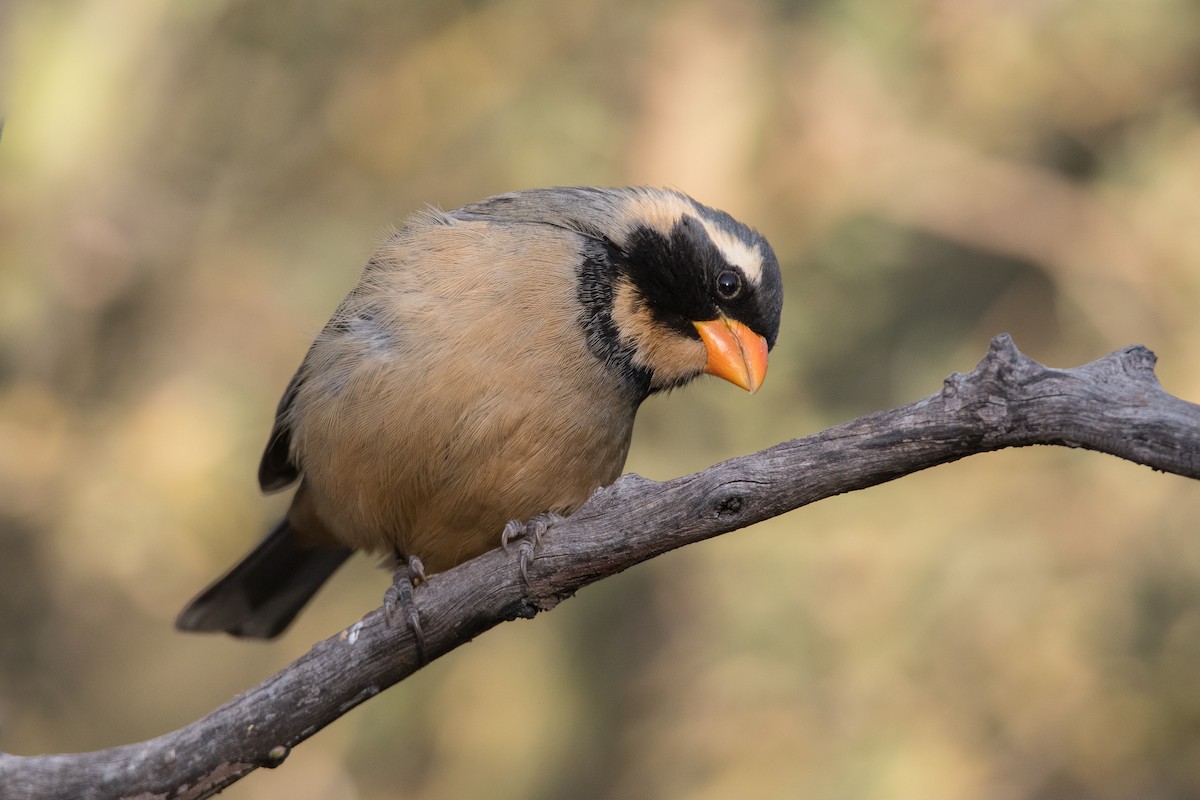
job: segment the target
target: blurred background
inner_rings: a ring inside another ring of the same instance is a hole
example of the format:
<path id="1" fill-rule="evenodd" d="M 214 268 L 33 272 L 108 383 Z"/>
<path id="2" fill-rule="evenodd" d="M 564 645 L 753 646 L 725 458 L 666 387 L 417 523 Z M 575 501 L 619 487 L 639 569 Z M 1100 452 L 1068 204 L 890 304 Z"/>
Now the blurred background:
<path id="1" fill-rule="evenodd" d="M 79 751 L 146 739 L 183 725 L 258 682 L 379 604 L 388 579 L 366 557 L 354 560 L 280 641 L 268 645 L 174 633 L 171 620 L 188 598 L 242 554 L 284 507 L 287 497 L 260 498 L 254 476 L 279 393 L 387 228 L 429 203 L 448 209 L 505 190 L 555 184 L 670 184 L 757 226 L 777 247 L 788 291 L 783 328 L 764 390 L 754 398 L 713 380 L 645 404 L 627 469 L 661 480 L 937 391 L 945 374 L 973 369 L 994 334 L 1009 331 L 1023 351 L 1052 366 L 1076 366 L 1134 342 L 1156 350 L 1165 389 L 1198 402 L 1200 389 L 1200 4 L 1178 0 L 741 0 L 715 3 L 518 0 L 251 3 L 247 0 L 36 0 L 0 6 L 0 645 L 0 749 L 17 753 Z M 280 770 L 257 772 L 222 795 L 231 798 L 958 798 L 1195 798 L 1200 790 L 1200 484 L 1091 453 L 1044 447 L 984 455 L 815 506 L 629 570 L 533 621 L 503 625 L 358 709 L 298 748 Z"/>

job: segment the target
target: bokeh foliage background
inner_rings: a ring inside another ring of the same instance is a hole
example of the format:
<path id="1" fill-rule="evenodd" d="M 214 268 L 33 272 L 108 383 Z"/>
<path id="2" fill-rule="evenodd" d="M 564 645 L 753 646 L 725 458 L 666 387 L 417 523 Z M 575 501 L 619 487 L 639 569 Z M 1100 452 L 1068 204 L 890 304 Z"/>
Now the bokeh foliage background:
<path id="1" fill-rule="evenodd" d="M 712 380 L 644 407 L 628 469 L 662 479 L 937 390 L 947 372 L 972 369 L 993 334 L 1010 331 L 1024 351 L 1053 366 L 1074 366 L 1136 341 L 1155 349 L 1167 390 L 1200 401 L 1200 5 L 1182 0 L 743 0 L 720 3 L 503 0 L 497 2 L 30 0 L 1 7 L 4 128 L 0 151 L 0 750 L 23 753 L 87 750 L 152 737 L 198 717 L 377 605 L 387 581 L 366 558 L 354 561 L 280 642 L 266 645 L 176 634 L 170 624 L 179 607 L 259 536 L 286 500 L 258 497 L 253 474 L 279 392 L 385 229 L 427 203 L 449 208 L 510 188 L 558 184 L 668 183 L 751 222 L 775 243 L 788 289 L 783 332 L 764 391 L 753 399 Z M 229 798 L 1103 798 L 1200 797 L 1200 486 L 1096 454 L 1041 448 L 982 456 L 814 507 L 631 570 L 536 620 L 502 626 L 356 711 L 299 748 L 281 769 L 256 773 L 225 793 Z"/>

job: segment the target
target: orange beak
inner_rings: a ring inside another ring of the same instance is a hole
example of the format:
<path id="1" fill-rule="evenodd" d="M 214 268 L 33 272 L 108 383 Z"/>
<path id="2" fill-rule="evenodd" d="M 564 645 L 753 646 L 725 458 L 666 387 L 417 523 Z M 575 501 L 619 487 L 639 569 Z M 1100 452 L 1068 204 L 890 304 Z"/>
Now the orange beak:
<path id="1" fill-rule="evenodd" d="M 707 349 L 706 373 L 722 378 L 752 393 L 756 392 L 764 380 L 767 368 L 768 348 L 766 340 L 741 323 L 723 316 L 715 320 L 693 323 Z"/>

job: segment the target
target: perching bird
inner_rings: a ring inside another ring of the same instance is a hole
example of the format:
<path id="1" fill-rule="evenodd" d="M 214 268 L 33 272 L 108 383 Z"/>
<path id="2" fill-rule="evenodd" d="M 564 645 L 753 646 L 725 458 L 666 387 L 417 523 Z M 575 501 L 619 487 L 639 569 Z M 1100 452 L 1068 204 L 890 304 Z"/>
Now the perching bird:
<path id="1" fill-rule="evenodd" d="M 568 514 L 619 475 L 626 457 L 636 410 L 650 394 L 678 387 L 707 371 L 754 393 L 761 384 L 777 336 L 782 302 L 781 272 L 769 243 L 753 229 L 678 192 L 655 189 L 552 188 L 502 194 L 447 213 L 431 210 L 413 217 L 381 247 L 313 345 L 283 395 L 258 473 L 261 489 L 271 493 L 300 481 L 289 511 L 252 552 L 188 605 L 177 620 L 177 628 L 260 638 L 276 637 L 354 549 L 405 559 L 417 556 L 429 572 L 443 571 L 498 546 L 506 523 L 545 513 Z"/>

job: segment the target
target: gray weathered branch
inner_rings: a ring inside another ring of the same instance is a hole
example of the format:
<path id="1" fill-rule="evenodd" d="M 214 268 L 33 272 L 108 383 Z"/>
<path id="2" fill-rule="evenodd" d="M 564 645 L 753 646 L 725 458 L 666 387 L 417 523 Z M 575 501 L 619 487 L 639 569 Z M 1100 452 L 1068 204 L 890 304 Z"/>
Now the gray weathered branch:
<path id="1" fill-rule="evenodd" d="M 1007 335 L 1001 335 L 973 373 L 950 375 L 940 392 L 912 404 L 866 416 L 803 439 L 794 440 L 661 484 L 631 474 L 597 493 L 572 517 L 554 522 L 528 563 L 528 583 L 520 578 L 517 556 L 498 549 L 433 578 L 418 592 L 426 659 L 439 657 L 503 621 L 548 610 L 584 586 L 680 546 L 726 533 L 827 497 L 868 487 L 965 456 L 1004 448 L 1042 444 L 1087 448 L 1184 476 L 1200 479 L 1200 407 L 1165 393 L 1154 376 L 1154 354 L 1136 345 L 1076 369 L 1050 370 L 1020 353 Z M 190 725 L 148 741 L 90 753 L 23 757 L 0 753 L 0 799 L 79 798 L 206 798 L 258 767 L 277 767 L 295 746 L 355 706 L 413 673 L 423 664 L 409 630 L 388 628 L 378 609 L 339 634 L 321 642 L 281 672 Z"/>

